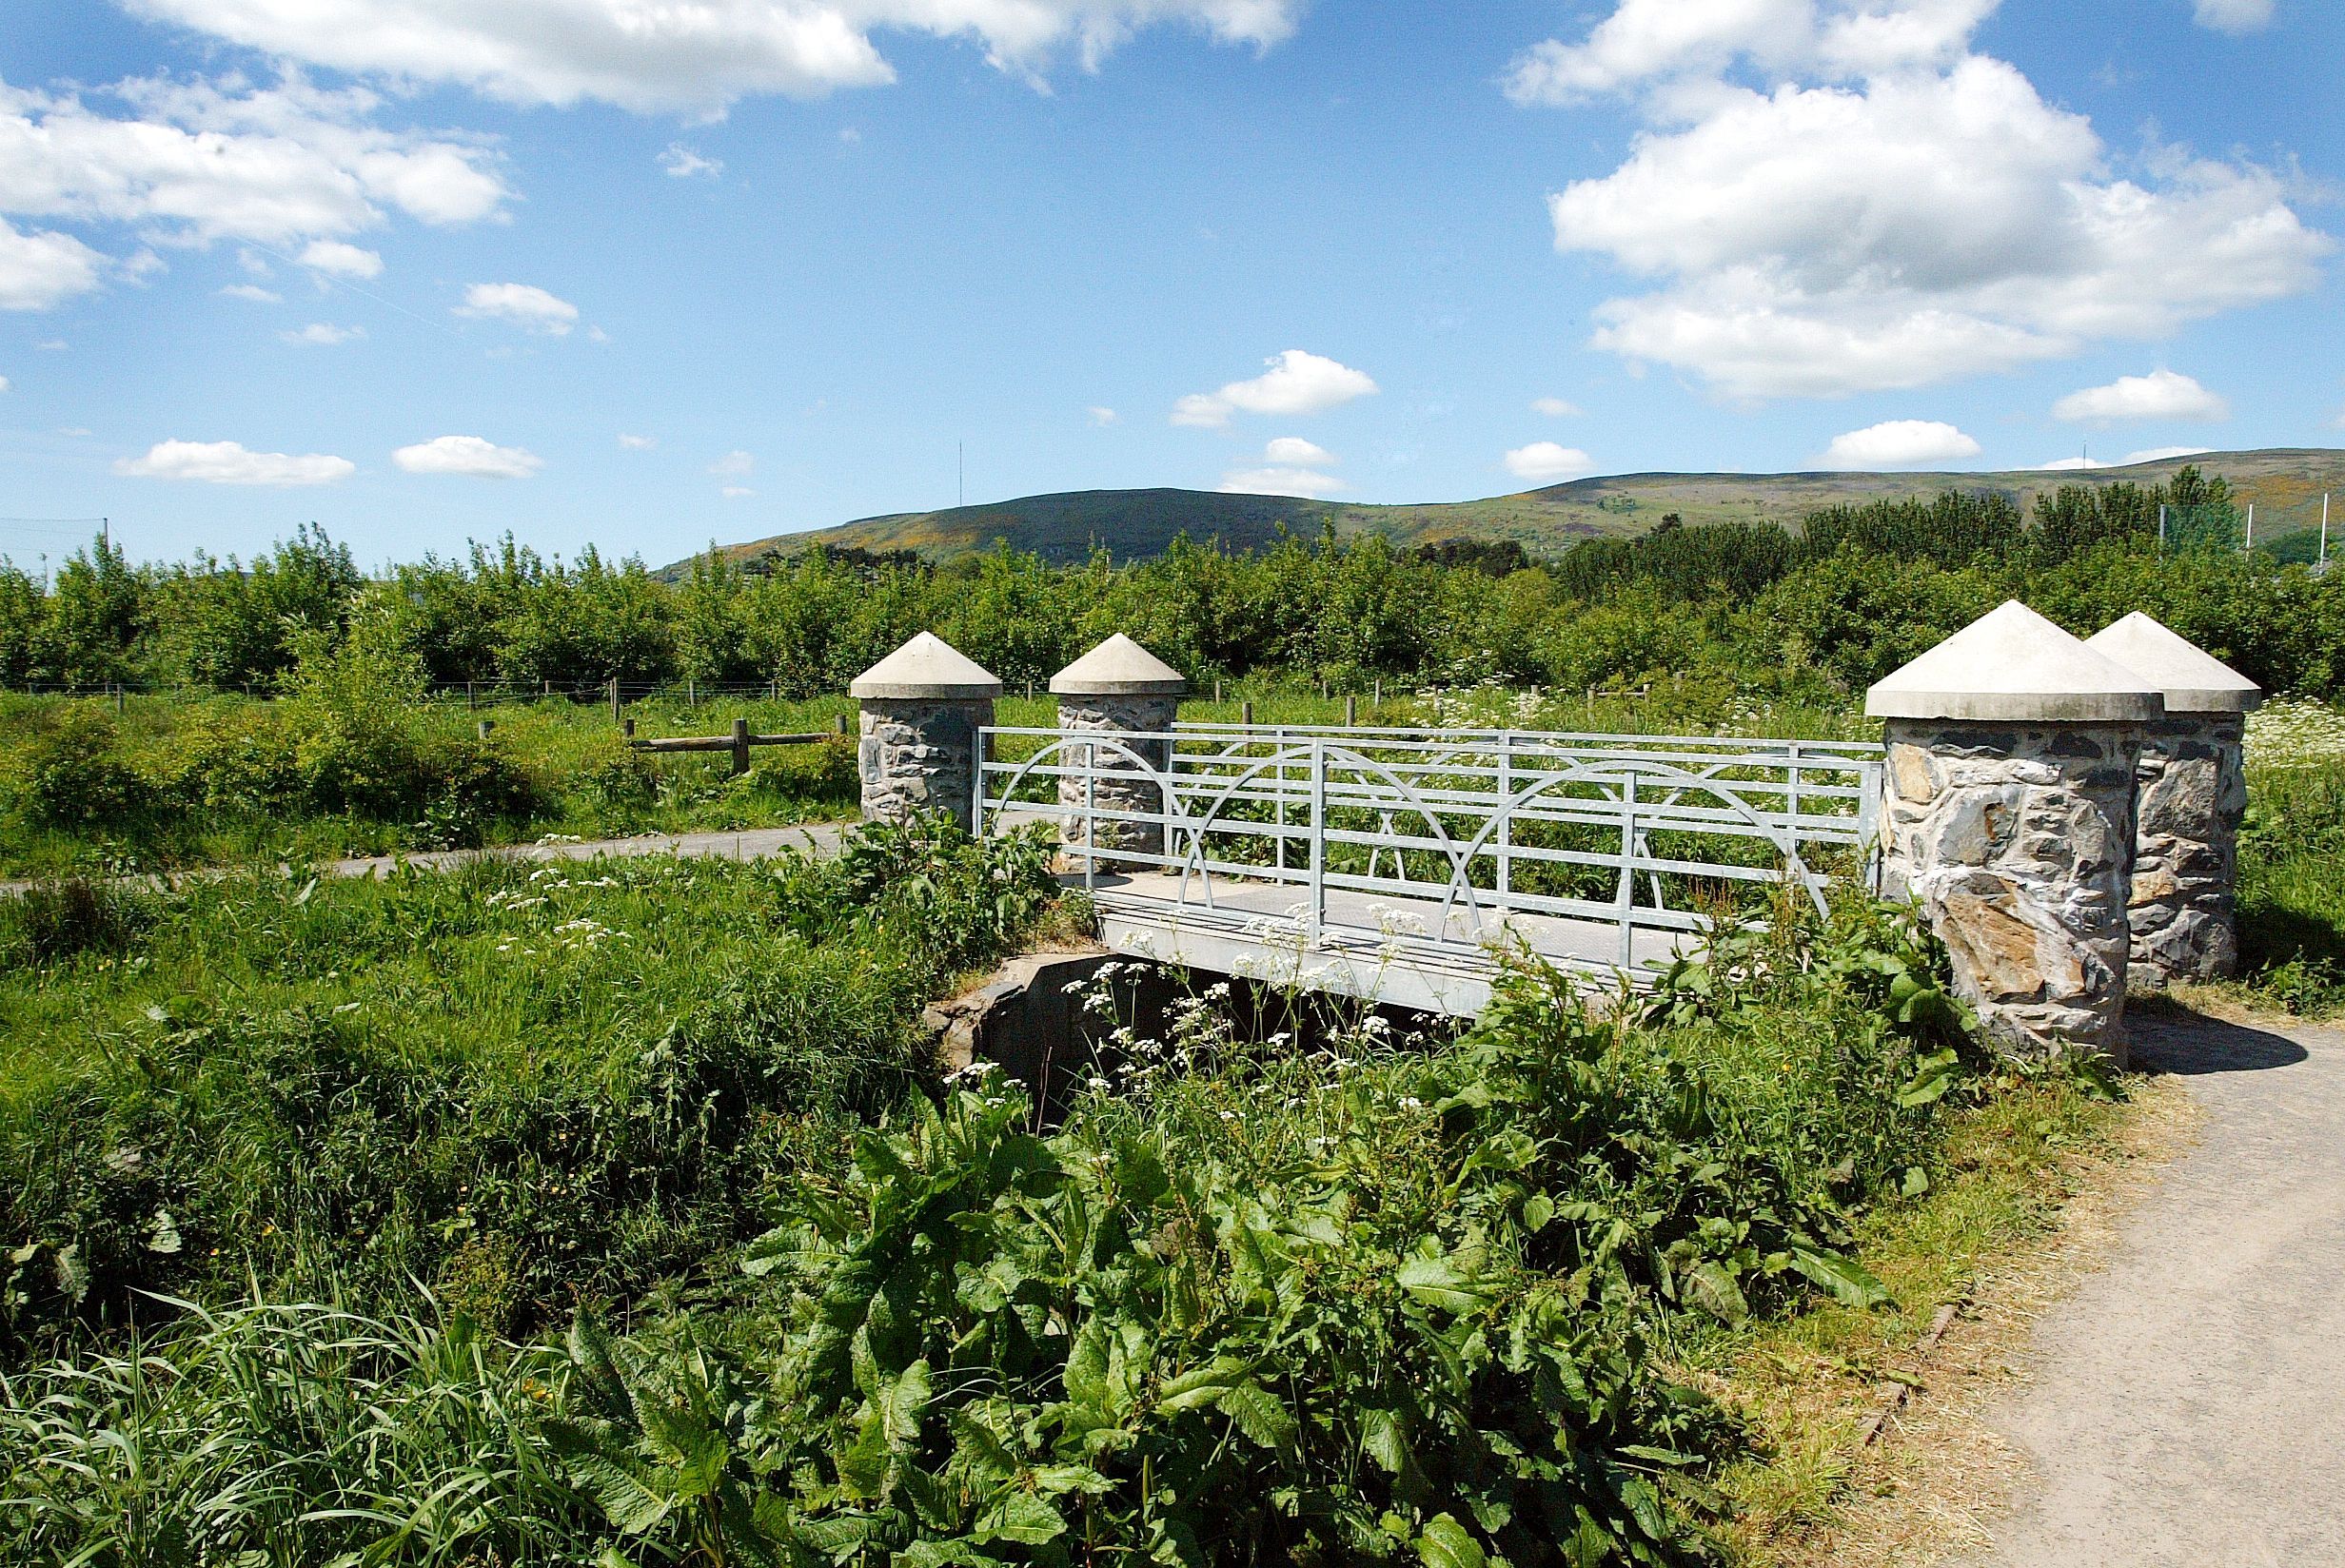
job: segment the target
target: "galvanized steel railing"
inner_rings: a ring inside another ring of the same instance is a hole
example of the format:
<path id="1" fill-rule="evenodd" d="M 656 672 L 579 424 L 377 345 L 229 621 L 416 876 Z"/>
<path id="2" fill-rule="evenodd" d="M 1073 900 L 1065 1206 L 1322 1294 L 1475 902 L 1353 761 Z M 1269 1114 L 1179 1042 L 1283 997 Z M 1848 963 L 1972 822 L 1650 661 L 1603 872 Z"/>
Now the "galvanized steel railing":
<path id="1" fill-rule="evenodd" d="M 1695 933 L 1761 915 L 1768 888 L 1789 879 L 1823 908 L 1833 860 L 1862 866 L 1874 838 L 1882 756 L 1878 744 L 1707 737 L 1186 724 L 1153 734 L 997 727 L 982 735 L 979 831 L 1039 816 L 1072 827 L 1066 849 L 1095 891 L 1102 873 L 1162 872 L 1148 893 L 1169 906 L 1212 910 L 1233 884 L 1275 883 L 1294 890 L 1293 922 L 1315 943 L 1339 927 L 1372 935 L 1361 898 L 1432 914 L 1424 941 L 1436 948 L 1477 948 L 1510 915 L 1537 950 L 1543 922 L 1595 922 L 1613 929 L 1616 968 L 1636 973 L 1639 932 Z"/>

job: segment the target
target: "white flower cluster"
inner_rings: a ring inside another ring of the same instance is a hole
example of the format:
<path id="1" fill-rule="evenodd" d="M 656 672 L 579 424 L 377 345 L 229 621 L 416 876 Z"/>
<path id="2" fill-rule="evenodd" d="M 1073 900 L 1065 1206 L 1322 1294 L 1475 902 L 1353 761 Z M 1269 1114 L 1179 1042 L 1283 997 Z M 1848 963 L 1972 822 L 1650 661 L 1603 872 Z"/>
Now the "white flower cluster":
<path id="1" fill-rule="evenodd" d="M 2274 768 L 2316 766 L 2345 759 L 2345 713 L 2316 700 L 2279 697 L 2247 717 L 2246 728 L 2247 759 L 2252 766 Z"/>

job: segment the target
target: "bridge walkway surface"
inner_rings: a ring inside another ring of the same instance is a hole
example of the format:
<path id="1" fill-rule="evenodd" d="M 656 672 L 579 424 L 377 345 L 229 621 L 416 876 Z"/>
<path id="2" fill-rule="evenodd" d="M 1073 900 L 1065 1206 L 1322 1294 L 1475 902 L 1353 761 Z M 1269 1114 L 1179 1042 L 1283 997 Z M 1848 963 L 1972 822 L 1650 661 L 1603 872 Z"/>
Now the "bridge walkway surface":
<path id="1" fill-rule="evenodd" d="M 1612 923 L 1446 903 L 1443 897 L 1329 891 L 1316 924 L 1291 886 L 1218 876 L 1209 879 L 1145 872 L 1098 876 L 1091 889 L 1103 944 L 1113 951 L 1193 969 L 1457 1016 L 1475 1017 L 1487 1005 L 1504 955 L 1518 952 L 1608 988 L 1619 973 L 1646 974 L 1662 970 L 1697 942 L 1695 934 L 1636 927 L 1627 933 L 1629 951 L 1622 951 L 1623 929 Z M 1079 889 L 1080 874 L 1066 879 Z"/>

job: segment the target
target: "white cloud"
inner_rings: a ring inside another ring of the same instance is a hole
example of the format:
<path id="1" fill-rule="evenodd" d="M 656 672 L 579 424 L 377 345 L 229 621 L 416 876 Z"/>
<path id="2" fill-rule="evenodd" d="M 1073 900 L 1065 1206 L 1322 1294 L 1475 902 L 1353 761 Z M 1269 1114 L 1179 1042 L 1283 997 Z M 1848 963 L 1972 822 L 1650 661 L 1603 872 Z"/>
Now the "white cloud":
<path id="1" fill-rule="evenodd" d="M 1317 413 L 1377 392 L 1376 383 L 1366 374 L 1328 358 L 1291 348 L 1264 363 L 1271 368 L 1252 380 L 1227 383 L 1216 392 L 1187 395 L 1179 400 L 1171 420 L 1174 424 L 1209 428 L 1224 427 L 1234 412 L 1292 417 Z"/>
<path id="2" fill-rule="evenodd" d="M 2131 453 L 2113 462 L 2093 459 L 2086 455 L 2058 460 L 2039 465 L 2040 471 L 2050 472 L 2087 471 L 2127 466 L 2205 454 L 2212 449 L 2193 446 L 2174 446 L 2148 449 Z"/>
<path id="3" fill-rule="evenodd" d="M 700 176 L 715 178 L 720 175 L 724 167 L 722 161 L 707 157 L 680 142 L 671 143 L 660 158 L 660 164 L 664 172 L 672 178 L 686 179 Z"/>
<path id="4" fill-rule="evenodd" d="M 2059 400 L 2051 410 L 2055 418 L 2069 422 L 2140 420 L 2222 421 L 2231 413 L 2225 401 L 2190 377 L 2160 368 L 2145 376 L 2125 376 L 2107 385 L 2080 390 Z"/>
<path id="5" fill-rule="evenodd" d="M 1908 420 L 1887 421 L 1835 437 L 1820 461 L 1825 468 L 1865 470 L 1915 467 L 1978 457 L 1981 449 L 1978 441 L 1952 424 L 1940 421 Z"/>
<path id="6" fill-rule="evenodd" d="M 872 41 L 874 29 L 894 29 L 975 40 L 997 69 L 1032 79 L 1070 49 L 1091 69 L 1136 29 L 1159 22 L 1187 23 L 1222 43 L 1269 48 L 1294 30 L 1304 0 L 701 0 L 692 5 L 646 5 L 638 0 L 130 0 L 132 10 L 278 55 L 345 70 L 465 85 L 511 101 L 558 105 L 594 98 L 638 111 L 717 110 L 743 95 L 770 93 L 802 97 L 892 82 L 896 73 Z"/>
<path id="7" fill-rule="evenodd" d="M 4 394 L 10 390 L 11 383 L 6 376 L 0 376 L 0 394 Z"/>
<path id="8" fill-rule="evenodd" d="M 107 258 L 73 237 L 52 230 L 23 232 L 0 219 L 0 310 L 43 310 L 99 287 Z"/>
<path id="9" fill-rule="evenodd" d="M 123 81 L 96 95 L 121 105 L 124 113 L 100 112 L 78 95 L 45 93 L 0 85 L 0 212 L 23 217 L 126 225 L 168 243 L 204 245 L 227 238 L 280 245 L 377 227 L 393 210 L 432 225 L 459 224 L 495 216 L 509 194 L 483 147 L 446 134 L 386 129 L 375 123 L 384 100 L 363 88 L 326 91 L 293 76 L 266 88 L 159 77 Z M 95 254 L 82 247 L 84 265 L 95 266 Z"/>
<path id="10" fill-rule="evenodd" d="M 623 449 L 640 451 L 653 449 L 658 444 L 657 438 L 647 436 L 624 433 L 620 433 L 617 438 L 618 444 Z"/>
<path id="11" fill-rule="evenodd" d="M 1567 418 L 1579 416 L 1584 412 L 1579 406 L 1564 399 L 1553 397 L 1543 397 L 1533 401 L 1530 406 L 1532 412 L 1550 418 Z"/>
<path id="12" fill-rule="evenodd" d="M 310 243 L 298 257 L 301 264 L 320 272 L 347 278 L 373 279 L 384 268 L 380 253 L 340 241 L 319 240 Z"/>
<path id="13" fill-rule="evenodd" d="M 1538 484 L 1555 483 L 1582 477 L 1593 471 L 1594 464 L 1586 452 L 1542 440 L 1508 451 L 1503 457 L 1504 467 L 1515 477 Z"/>
<path id="14" fill-rule="evenodd" d="M 52 339 L 38 342 L 33 345 L 37 350 L 45 352 L 62 352 L 68 350 L 69 344 L 64 339 Z"/>
<path id="15" fill-rule="evenodd" d="M 2260 30 L 2268 27 L 2274 19 L 2275 0 L 2194 0 L 2195 18 L 2198 25 L 2216 30 L 2237 34 Z"/>
<path id="16" fill-rule="evenodd" d="M 727 500 L 737 500 L 754 497 L 756 493 L 755 489 L 735 485 L 730 485 L 720 488 L 720 496 Z"/>
<path id="17" fill-rule="evenodd" d="M 219 296 L 259 304 L 273 304 L 282 303 L 282 295 L 257 284 L 240 284 L 226 286 L 218 290 Z"/>
<path id="18" fill-rule="evenodd" d="M 735 449 L 710 465 L 707 472 L 714 476 L 729 478 L 743 478 L 754 472 L 757 461 L 754 455 L 744 450 Z"/>
<path id="19" fill-rule="evenodd" d="M 1336 477 L 1305 469 L 1286 467 L 1267 467 L 1226 474 L 1218 487 L 1222 493 L 1301 497 L 1310 499 L 1324 499 L 1349 487 Z"/>
<path id="20" fill-rule="evenodd" d="M 346 479 L 357 471 L 354 463 L 341 457 L 322 454 L 294 455 L 249 451 L 235 441 L 198 442 L 171 440 L 157 443 L 141 458 L 117 460 L 114 471 L 128 476 L 241 485 L 289 487 L 325 484 Z"/>
<path id="21" fill-rule="evenodd" d="M 1329 451 L 1307 440 L 1297 437 L 1282 437 L 1271 440 L 1267 445 L 1264 456 L 1267 462 L 1274 466 L 1298 467 L 1331 467 L 1337 461 Z"/>
<path id="22" fill-rule="evenodd" d="M 1593 343 L 1631 362 L 1675 365 L 1742 401 L 1907 387 L 2071 355 L 2097 340 L 2160 337 L 2188 321 L 2309 288 L 2330 242 L 2296 218 L 2279 178 L 2253 166 L 2153 150 L 2131 177 L 2118 177 L 2088 119 L 2046 104 L 2016 68 L 1966 50 L 1989 0 L 1626 0 L 1581 46 L 1547 45 L 1519 63 L 1511 88 L 1527 101 L 1565 101 L 1604 91 L 1631 94 L 1650 124 L 1611 174 L 1574 182 L 1549 199 L 1558 249 L 1598 254 L 1653 286 L 1600 304 Z M 1727 70 L 1757 72 L 1768 90 L 1741 87 Z"/>
<path id="23" fill-rule="evenodd" d="M 1116 423 L 1119 416 L 1113 408 L 1094 404 L 1086 410 L 1092 424 L 1096 427 L 1105 427 Z"/>
<path id="24" fill-rule="evenodd" d="M 280 334 L 281 339 L 291 343 L 321 346 L 335 346 L 365 336 L 364 328 L 356 325 L 345 327 L 325 323 L 311 323 L 297 331 L 286 331 Z"/>
<path id="25" fill-rule="evenodd" d="M 497 479 L 527 479 L 542 466 L 542 460 L 524 449 L 498 446 L 478 436 L 448 435 L 394 450 L 392 460 L 404 472 L 422 475 L 449 475 Z"/>
<path id="26" fill-rule="evenodd" d="M 503 321 L 534 332 L 554 336 L 567 335 L 577 323 L 581 312 L 573 304 L 535 285 L 508 283 L 471 284 L 466 290 L 463 304 L 453 308 L 453 313 L 464 317 Z"/>

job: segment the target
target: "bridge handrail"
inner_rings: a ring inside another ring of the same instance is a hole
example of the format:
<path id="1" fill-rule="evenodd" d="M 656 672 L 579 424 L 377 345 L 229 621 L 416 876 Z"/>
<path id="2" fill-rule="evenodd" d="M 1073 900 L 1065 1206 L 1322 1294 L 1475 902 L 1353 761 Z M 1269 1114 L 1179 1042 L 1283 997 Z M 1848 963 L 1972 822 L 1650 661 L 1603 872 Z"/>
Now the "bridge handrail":
<path id="1" fill-rule="evenodd" d="M 1557 732 L 1186 724 L 1150 733 L 991 726 L 981 735 L 977 810 L 979 832 L 996 831 L 1006 813 L 1085 824 L 1067 850 L 1094 888 L 1103 865 L 1177 872 L 1174 904 L 1215 908 L 1215 878 L 1310 888 L 1309 934 L 1330 925 L 1329 891 L 1439 902 L 1442 931 L 1434 946 L 1459 947 L 1448 927 L 1461 909 L 1471 932 L 1514 914 L 1605 919 L 1618 928 L 1621 967 L 1630 968 L 1636 931 L 1705 930 L 1712 914 L 1670 906 L 1664 878 L 1715 886 L 1783 878 L 1823 907 L 1828 879 L 1809 862 L 1808 848 L 1865 846 L 1872 836 L 1882 761 L 1878 745 L 1729 737 L 1574 735 Z M 1516 866 L 1579 867 L 1580 881 L 1514 888 Z M 1718 840 L 1767 845 L 1766 866 L 1702 847 Z M 1588 872 L 1610 873 L 1615 889 L 1608 904 L 1574 892 Z M 1535 825 L 1566 835 L 1518 844 L 1516 827 Z M 1108 825 L 1134 825 L 1145 836 L 1100 842 Z M 1050 801 L 1017 798 L 1042 780 L 1054 781 Z M 1433 876 L 1411 876 L 1409 855 L 1431 857 Z M 1569 837 L 1571 831 L 1601 833 L 1600 848 Z M 1237 805 L 1276 818 L 1260 822 L 1231 812 Z M 1114 800 L 1099 800 L 1100 780 L 1114 782 Z M 1025 757 L 999 759 L 1001 749 L 1028 749 Z M 1090 780 L 1077 800 L 1067 780 Z"/>

